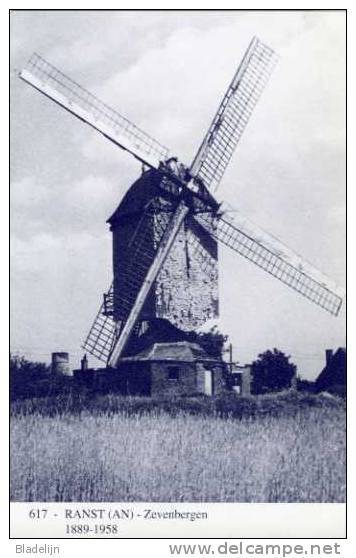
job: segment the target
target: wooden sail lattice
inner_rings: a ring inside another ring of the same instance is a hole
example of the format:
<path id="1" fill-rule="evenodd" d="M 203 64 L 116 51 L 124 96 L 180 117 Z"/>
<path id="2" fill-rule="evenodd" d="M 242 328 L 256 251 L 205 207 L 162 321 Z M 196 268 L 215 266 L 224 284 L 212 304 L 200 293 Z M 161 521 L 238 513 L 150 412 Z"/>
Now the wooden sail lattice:
<path id="1" fill-rule="evenodd" d="M 128 246 L 129 256 L 124 270 L 120 275 L 120 286 L 119 290 L 114 289 L 113 301 L 117 313 L 121 319 L 125 320 L 130 312 L 149 269 L 154 259 L 158 245 L 166 229 L 170 217 L 165 213 L 154 213 L 154 207 L 150 206 L 145 212 L 136 230 L 133 240 Z"/>
<path id="2" fill-rule="evenodd" d="M 100 307 L 83 346 L 88 352 L 102 361 L 107 362 L 111 354 L 114 345 L 122 330 L 135 302 L 140 289 L 154 260 L 158 247 L 172 216 L 172 211 L 157 211 L 157 204 L 153 201 L 146 209 L 139 222 L 135 232 L 128 246 L 127 260 L 124 271 L 121 275 L 119 289 L 115 289 L 113 284 L 104 296 L 104 300 Z"/>
<path id="3" fill-rule="evenodd" d="M 258 231 L 254 228 L 249 229 L 242 223 L 236 224 L 225 216 L 218 219 L 216 228 L 211 231 L 212 236 L 222 243 L 252 262 L 299 293 L 335 316 L 339 313 L 342 302 L 342 293 L 329 279 L 277 240 L 263 231 Z M 207 219 L 206 214 L 199 214 L 196 219 L 205 227 L 211 224 Z"/>
<path id="4" fill-rule="evenodd" d="M 119 360 L 131 335 L 158 274 L 171 250 L 178 233 L 189 211 L 190 210 L 181 199 L 174 210 L 165 226 L 161 227 L 162 233 L 159 239 L 154 243 L 155 251 L 152 261 L 148 268 L 135 296 L 134 302 L 125 321 L 119 336 L 114 345 L 109 361 L 109 366 L 117 366 Z M 140 257 L 139 252 L 136 257 Z"/>
<path id="5" fill-rule="evenodd" d="M 277 57 L 274 51 L 255 37 L 252 41 L 225 95 L 197 154 L 191 166 L 191 172 L 193 176 L 198 176 L 209 189 L 216 189 L 220 182 L 227 166 L 257 103 L 277 62 Z"/>
<path id="6" fill-rule="evenodd" d="M 103 134 L 111 141 L 132 154 L 142 162 L 155 168 L 169 156 L 169 150 L 163 145 L 95 96 L 89 92 L 35 52 L 31 57 L 26 66 L 20 73 L 21 78 L 73 114 Z"/>
<path id="7" fill-rule="evenodd" d="M 107 303 L 105 297 L 112 297 L 113 293 L 113 284 L 109 287 L 108 294 L 104 295 L 104 300 L 101 305 L 88 334 L 83 344 L 82 348 L 103 362 L 107 362 L 111 352 L 116 335 L 116 324 L 113 319 L 111 314 L 107 312 Z"/>

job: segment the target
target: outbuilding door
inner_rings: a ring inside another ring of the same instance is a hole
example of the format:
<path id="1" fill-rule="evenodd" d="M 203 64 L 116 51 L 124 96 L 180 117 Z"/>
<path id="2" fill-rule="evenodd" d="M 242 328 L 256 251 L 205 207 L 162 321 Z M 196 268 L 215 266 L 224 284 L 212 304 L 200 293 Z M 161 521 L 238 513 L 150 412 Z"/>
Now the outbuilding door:
<path id="1" fill-rule="evenodd" d="M 213 394 L 213 372 L 210 370 L 205 370 L 204 373 L 204 391 L 205 395 L 212 396 Z"/>

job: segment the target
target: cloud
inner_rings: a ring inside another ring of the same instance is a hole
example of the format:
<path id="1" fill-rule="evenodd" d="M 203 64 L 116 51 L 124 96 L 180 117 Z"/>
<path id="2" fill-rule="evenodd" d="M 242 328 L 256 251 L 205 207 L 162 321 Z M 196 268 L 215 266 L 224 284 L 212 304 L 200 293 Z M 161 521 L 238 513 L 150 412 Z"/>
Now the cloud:
<path id="1" fill-rule="evenodd" d="M 281 160 L 289 148 L 303 150 L 311 141 L 334 143 L 338 145 L 344 141 L 344 130 L 341 126 L 344 106 L 343 101 L 343 46 L 340 30 L 342 19 L 305 17 L 301 14 L 284 14 L 274 18 L 256 17 L 252 14 L 242 14 L 241 18 L 232 18 L 213 28 L 194 28 L 192 23 L 174 30 L 164 42 L 142 51 L 140 56 L 129 66 L 120 67 L 105 80 L 99 80 L 94 88 L 95 93 L 144 130 L 166 145 L 185 162 L 189 163 L 200 143 L 252 34 L 258 33 L 268 42 L 268 38 L 282 56 L 252 119 L 255 126 L 255 134 L 247 128 L 245 134 L 260 153 L 268 140 L 269 146 L 281 149 Z M 331 67 L 329 56 L 324 56 L 330 45 L 330 36 L 334 38 Z M 87 153 L 100 160 L 103 150 L 99 150 L 95 156 L 94 150 L 86 149 Z M 330 93 L 331 83 L 338 84 Z M 315 32 L 319 38 L 315 42 Z M 267 132 L 273 129 L 273 134 Z"/>
<path id="2" fill-rule="evenodd" d="M 42 203 L 49 198 L 50 194 L 49 190 L 44 186 L 46 185 L 36 183 L 33 177 L 25 176 L 20 179 L 20 180 L 12 182 L 10 191 L 11 197 L 11 204 L 15 207 L 30 207 L 38 203 Z"/>
<path id="3" fill-rule="evenodd" d="M 65 238 L 68 234 L 85 233 L 89 232 L 93 235 L 103 234 L 108 231 L 106 220 L 111 214 L 120 194 L 113 188 L 113 184 L 103 176 L 88 175 L 69 183 L 54 182 L 50 185 L 43 184 L 30 177 L 25 177 L 12 183 L 11 187 L 12 219 L 12 233 L 16 238 L 23 239 L 26 230 L 26 239 L 37 236 L 41 233 L 48 234 L 55 238 Z"/>

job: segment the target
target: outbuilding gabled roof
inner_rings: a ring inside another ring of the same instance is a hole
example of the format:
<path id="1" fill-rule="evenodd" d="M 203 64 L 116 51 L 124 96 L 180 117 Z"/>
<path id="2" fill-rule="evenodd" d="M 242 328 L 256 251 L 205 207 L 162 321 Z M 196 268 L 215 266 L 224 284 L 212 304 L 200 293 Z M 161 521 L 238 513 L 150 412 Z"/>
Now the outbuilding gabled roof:
<path id="1" fill-rule="evenodd" d="M 131 357 L 127 357 L 120 359 L 124 362 L 149 361 L 163 361 L 182 362 L 211 361 L 217 360 L 208 355 L 201 346 L 196 343 L 185 341 L 180 342 L 160 343 L 155 343 L 149 348 Z"/>

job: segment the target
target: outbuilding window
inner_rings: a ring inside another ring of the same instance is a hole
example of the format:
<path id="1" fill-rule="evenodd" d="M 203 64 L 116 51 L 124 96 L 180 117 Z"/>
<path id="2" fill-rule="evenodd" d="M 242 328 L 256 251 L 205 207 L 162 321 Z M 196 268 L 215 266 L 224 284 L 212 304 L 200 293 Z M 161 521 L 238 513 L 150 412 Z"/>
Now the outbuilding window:
<path id="1" fill-rule="evenodd" d="M 179 367 L 177 366 L 172 366 L 168 367 L 168 379 L 171 380 L 178 380 L 179 378 Z"/>

